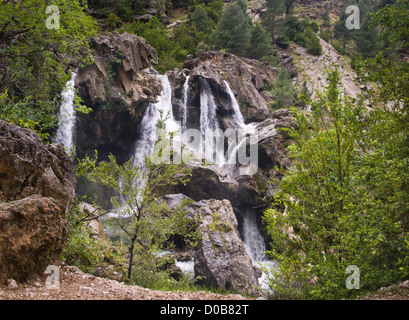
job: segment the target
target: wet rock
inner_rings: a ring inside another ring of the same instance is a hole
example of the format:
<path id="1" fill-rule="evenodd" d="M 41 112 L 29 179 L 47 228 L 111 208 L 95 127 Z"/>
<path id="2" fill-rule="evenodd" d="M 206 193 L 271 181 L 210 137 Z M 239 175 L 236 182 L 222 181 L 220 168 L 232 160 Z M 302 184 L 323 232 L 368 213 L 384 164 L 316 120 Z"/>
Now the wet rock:
<path id="1" fill-rule="evenodd" d="M 261 275 L 261 271 L 254 266 L 250 257 L 247 253 L 245 249 L 237 229 L 237 220 L 230 202 L 227 200 L 215 200 L 211 199 L 193 203 L 190 207 L 197 214 L 202 218 L 201 224 L 202 238 L 199 244 L 199 248 L 195 253 L 195 276 L 199 275 L 205 277 L 202 281 L 207 285 L 213 287 L 218 287 L 224 290 L 232 290 L 239 293 L 257 295 L 257 290 L 253 287 L 258 285 L 258 279 Z"/>
<path id="2" fill-rule="evenodd" d="M 86 106 L 92 108 L 93 112 L 88 115 L 78 115 L 76 131 L 77 141 L 77 156 L 81 157 L 88 152 L 97 149 L 100 153 L 101 158 L 107 157 L 112 150 L 119 157 L 119 161 L 126 161 L 129 151 L 137 137 L 139 125 L 149 103 L 155 103 L 162 89 L 162 85 L 155 75 L 156 71 L 151 67 L 159 62 L 156 50 L 147 43 L 143 38 L 126 33 L 106 35 L 91 39 L 91 48 L 93 52 L 94 63 L 79 70 L 76 79 L 76 85 L 79 95 L 83 100 Z"/>
<path id="3" fill-rule="evenodd" d="M 183 101 L 183 86 L 188 73 L 190 76 L 190 93 L 188 98 L 190 105 L 188 119 L 192 120 L 188 127 L 193 127 L 199 123 L 201 79 L 206 79 L 215 97 L 215 102 L 218 108 L 218 114 L 222 117 L 233 113 L 226 85 L 223 81 L 227 81 L 237 99 L 246 122 L 263 121 L 270 113 L 268 104 L 274 101 L 266 101 L 262 94 L 265 84 L 272 87 L 279 73 L 279 69 L 252 59 L 240 58 L 229 53 L 212 51 L 203 53 L 198 57 L 187 60 L 182 67 L 168 72 L 169 78 L 173 82 L 174 92 L 174 103 L 177 109 L 178 101 Z M 227 127 L 222 118 L 221 123 L 223 128 Z"/>

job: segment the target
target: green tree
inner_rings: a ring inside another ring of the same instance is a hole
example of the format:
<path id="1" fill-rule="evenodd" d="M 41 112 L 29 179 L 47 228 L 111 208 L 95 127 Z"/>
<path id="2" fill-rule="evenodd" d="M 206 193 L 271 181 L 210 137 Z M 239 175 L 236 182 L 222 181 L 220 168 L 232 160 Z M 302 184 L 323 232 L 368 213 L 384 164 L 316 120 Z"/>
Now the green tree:
<path id="1" fill-rule="evenodd" d="M 353 296 L 364 291 L 346 289 L 347 267 L 351 265 L 358 266 L 360 271 L 360 289 L 365 290 L 375 290 L 384 285 L 399 281 L 408 276 L 408 243 L 407 204 L 397 207 L 403 199 L 395 192 L 402 187 L 401 177 L 395 175 L 407 161 L 396 161 L 380 156 L 385 150 L 385 139 L 380 139 L 379 128 L 388 126 L 378 118 L 383 115 L 377 113 L 367 117 L 364 106 L 349 99 L 342 99 L 338 87 L 339 75 L 336 70 L 329 73 L 329 85 L 324 96 L 320 95 L 320 102 L 313 102 L 311 118 L 294 110 L 298 129 L 289 131 L 295 143 L 289 146 L 294 165 L 285 175 L 281 183 L 280 190 L 276 196 L 273 209 L 267 210 L 265 217 L 272 240 L 271 258 L 280 263 L 271 282 L 275 294 L 293 298 L 334 299 Z M 406 180 L 409 174 L 400 172 Z"/>
<path id="2" fill-rule="evenodd" d="M 203 6 L 204 5 L 198 5 L 192 15 L 192 22 L 193 24 L 199 32 L 205 32 L 209 25 L 209 17 L 207 11 Z"/>
<path id="3" fill-rule="evenodd" d="M 357 47 L 357 51 L 361 54 L 362 58 L 374 57 L 378 53 L 381 48 L 381 44 L 378 41 L 379 37 L 379 33 L 376 27 L 370 26 L 370 25 L 367 19 L 361 24 L 361 28 L 357 32 L 355 36 L 355 42 Z"/>
<path id="4" fill-rule="evenodd" d="M 69 58 L 75 58 L 83 65 L 91 61 L 89 46 L 89 37 L 96 34 L 96 22 L 84 12 L 85 8 L 79 0 L 70 1 L 64 0 L 53 1 L 53 5 L 58 8 L 58 12 L 46 12 L 47 2 L 39 0 L 28 0 L 26 1 L 2 1 L 0 8 L 0 90 L 1 100 L 0 117 L 5 120 L 14 122 L 18 125 L 36 130 L 45 138 L 58 123 L 59 97 L 63 87 L 70 77 L 66 72 Z M 50 22 L 47 29 L 46 22 Z"/>
<path id="5" fill-rule="evenodd" d="M 292 105 L 295 101 L 296 92 L 292 84 L 292 80 L 290 74 L 284 69 L 282 69 L 274 83 L 274 85 L 270 92 L 274 96 L 275 100 L 273 107 L 273 109 L 278 109 L 288 107 Z"/>
<path id="6" fill-rule="evenodd" d="M 247 13 L 247 4 L 245 0 L 239 0 L 237 3 L 240 7 L 242 11 L 246 16 Z"/>
<path id="7" fill-rule="evenodd" d="M 317 56 L 321 55 L 322 51 L 322 46 L 321 46 L 319 38 L 314 34 L 312 33 L 310 37 L 307 40 L 307 52 L 309 53 Z"/>
<path id="8" fill-rule="evenodd" d="M 285 33 L 283 29 L 284 25 L 284 19 L 278 17 L 283 14 L 284 14 L 285 10 L 285 0 L 267 0 L 264 5 L 267 9 L 265 13 L 263 14 L 262 19 L 262 24 L 270 34 L 272 38 L 273 43 L 275 43 L 277 37 L 284 35 Z"/>
<path id="9" fill-rule="evenodd" d="M 225 10 L 222 15 L 215 31 L 211 36 L 211 43 L 217 50 L 224 49 L 228 52 L 240 56 L 244 56 L 249 46 L 250 34 L 247 16 L 243 12 L 238 4 L 230 4 Z"/>
<path id="10" fill-rule="evenodd" d="M 266 30 L 262 27 L 260 23 L 256 23 L 254 27 L 251 29 L 250 38 L 250 44 L 247 56 L 254 59 L 259 59 L 267 55 L 272 53 L 273 49 L 270 36 Z"/>

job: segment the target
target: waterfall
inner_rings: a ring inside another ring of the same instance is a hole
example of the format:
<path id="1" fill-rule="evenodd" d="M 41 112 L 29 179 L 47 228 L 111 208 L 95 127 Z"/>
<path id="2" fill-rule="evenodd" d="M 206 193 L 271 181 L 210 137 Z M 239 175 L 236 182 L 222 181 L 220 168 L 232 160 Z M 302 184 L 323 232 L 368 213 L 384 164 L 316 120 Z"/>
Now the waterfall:
<path id="1" fill-rule="evenodd" d="M 182 130 L 186 130 L 187 128 L 187 113 L 188 105 L 187 107 L 188 102 L 189 84 L 190 74 L 188 77 L 187 75 L 183 88 L 183 95 L 182 114 Z"/>
<path id="2" fill-rule="evenodd" d="M 180 131 L 181 128 L 179 123 L 175 120 L 173 112 L 172 103 L 172 87 L 170 82 L 168 76 L 164 75 L 159 75 L 162 85 L 163 89 L 159 98 L 159 102 L 154 105 L 158 111 L 161 110 L 163 111 L 163 115 L 166 120 L 165 123 L 167 132 L 175 132 Z"/>
<path id="3" fill-rule="evenodd" d="M 248 253 L 251 257 L 253 261 L 264 261 L 268 259 L 265 253 L 266 249 L 264 239 L 259 230 L 257 224 L 255 212 L 251 210 L 247 209 L 242 211 L 241 215 L 243 219 L 243 241 L 245 246 Z"/>
<path id="4" fill-rule="evenodd" d="M 239 104 L 232 91 L 227 81 L 224 81 L 225 84 L 227 89 L 227 92 L 229 96 L 232 106 L 234 112 L 233 119 L 234 122 L 238 128 L 243 128 L 246 126 L 244 120 L 244 118 L 240 109 Z"/>
<path id="5" fill-rule="evenodd" d="M 173 132 L 180 131 L 180 126 L 174 117 L 172 107 L 172 88 L 169 80 L 166 75 L 159 75 L 163 88 L 158 102 L 154 104 L 149 104 L 141 123 L 140 135 L 140 139 L 137 141 L 134 152 L 134 166 L 139 165 L 143 171 L 145 156 L 149 156 L 153 150 L 158 138 L 157 131 L 157 127 L 160 116 L 159 110 L 163 110 L 163 115 L 166 119 L 165 124 L 168 132 Z"/>
<path id="6" fill-rule="evenodd" d="M 75 92 L 74 90 L 76 73 L 72 73 L 72 77 L 67 83 L 62 93 L 62 103 L 60 109 L 60 116 L 58 128 L 56 134 L 56 142 L 64 146 L 68 151 L 68 153 L 72 153 L 74 149 L 74 143 L 73 139 L 74 129 L 76 119 L 74 105 L 74 100 Z"/>
<path id="7" fill-rule="evenodd" d="M 200 127 L 203 137 L 205 134 L 206 130 L 215 130 L 219 129 L 219 127 L 216 115 L 216 111 L 217 107 L 215 103 L 213 94 L 210 87 L 208 83 L 205 79 L 200 79 L 201 83 L 200 100 Z"/>
<path id="8" fill-rule="evenodd" d="M 216 145 L 216 148 L 213 148 L 214 140 L 215 136 L 219 133 L 220 129 L 219 126 L 216 112 L 217 108 L 212 91 L 206 79 L 201 78 L 200 81 L 201 85 L 200 96 L 200 128 L 202 139 L 202 151 L 206 159 L 214 162 L 221 166 L 223 165 L 225 161 L 224 150 L 223 146 Z M 209 150 L 214 150 L 214 154 L 209 154 Z M 224 141 L 219 141 L 220 143 Z"/>
<path id="9" fill-rule="evenodd" d="M 273 276 L 269 270 L 277 265 L 274 261 L 269 261 L 265 253 L 266 248 L 264 239 L 258 227 L 256 219 L 256 213 L 252 210 L 248 209 L 239 212 L 243 219 L 243 243 L 245 247 L 247 252 L 250 256 L 254 265 L 260 268 L 261 266 L 267 270 L 262 270 L 262 275 L 259 279 L 259 284 L 262 289 L 271 294 L 272 294 L 268 284 L 268 278 Z"/>
<path id="10" fill-rule="evenodd" d="M 237 154 L 239 150 L 242 146 L 248 142 L 247 138 L 247 134 L 251 136 L 255 134 L 255 126 L 252 124 L 246 124 L 238 102 L 227 81 L 224 81 L 230 101 L 232 108 L 234 112 L 231 118 L 232 119 L 231 124 L 234 128 L 242 131 L 246 135 L 238 136 L 239 140 L 235 143 L 230 144 L 227 149 L 225 156 L 226 162 L 229 163 L 228 160 L 231 156 L 235 157 L 237 161 Z M 237 168 L 235 165 L 227 164 L 223 167 L 225 171 L 228 176 L 233 176 Z"/>
<path id="11" fill-rule="evenodd" d="M 140 135 L 140 139 L 137 141 L 134 152 L 134 165 L 140 167 L 143 171 L 144 165 L 145 156 L 149 155 L 152 151 L 157 139 L 157 125 L 159 118 L 159 113 L 156 108 L 155 104 L 149 104 L 141 123 Z"/>

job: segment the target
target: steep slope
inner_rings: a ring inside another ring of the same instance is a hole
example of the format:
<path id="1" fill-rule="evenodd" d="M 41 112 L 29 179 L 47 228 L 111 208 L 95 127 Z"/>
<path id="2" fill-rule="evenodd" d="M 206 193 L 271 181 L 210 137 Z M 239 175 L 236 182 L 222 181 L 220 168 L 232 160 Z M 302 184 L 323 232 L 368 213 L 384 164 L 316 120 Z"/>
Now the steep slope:
<path id="1" fill-rule="evenodd" d="M 346 95 L 357 99 L 361 91 L 360 85 L 355 72 L 340 54 L 339 55 L 333 46 L 320 38 L 320 43 L 323 50 L 321 56 L 315 56 L 308 53 L 306 48 L 304 48 L 294 43 L 293 42 L 287 52 L 293 56 L 295 65 L 299 72 L 294 81 L 295 86 L 297 86 L 300 90 L 305 82 L 309 92 L 313 95 L 310 97 L 314 100 L 317 96 L 316 91 L 323 91 L 324 87 L 328 85 L 326 72 L 334 67 L 338 68 L 341 79 L 341 89 Z"/>

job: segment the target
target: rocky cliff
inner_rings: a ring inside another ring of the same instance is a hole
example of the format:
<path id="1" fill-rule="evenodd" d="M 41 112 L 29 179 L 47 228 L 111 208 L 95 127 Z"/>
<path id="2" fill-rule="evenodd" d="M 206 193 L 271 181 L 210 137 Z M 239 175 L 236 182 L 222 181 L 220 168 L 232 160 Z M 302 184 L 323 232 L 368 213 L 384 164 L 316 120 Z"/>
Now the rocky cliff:
<path id="1" fill-rule="evenodd" d="M 68 233 L 68 225 L 65 219 L 67 212 L 75 197 L 76 179 L 73 163 L 66 154 L 62 146 L 54 144 L 44 146 L 37 134 L 27 129 L 23 129 L 0 120 L 0 266 L 0 284 L 10 278 L 20 281 L 37 272 L 44 272 L 47 266 L 59 261 Z"/>
<path id="2" fill-rule="evenodd" d="M 77 137 L 77 153 L 79 158 L 90 151 L 97 149 L 102 156 L 106 155 L 113 150 L 121 161 L 126 158 L 131 147 L 137 138 L 139 125 L 149 103 L 156 102 L 162 88 L 160 81 L 155 76 L 156 72 L 152 67 L 157 61 L 158 57 L 155 49 L 148 44 L 143 38 L 126 33 L 120 34 L 116 33 L 91 39 L 91 46 L 94 62 L 90 65 L 79 69 L 75 83 L 79 95 L 87 106 L 93 109 L 91 115 L 78 116 L 76 133 Z"/>

